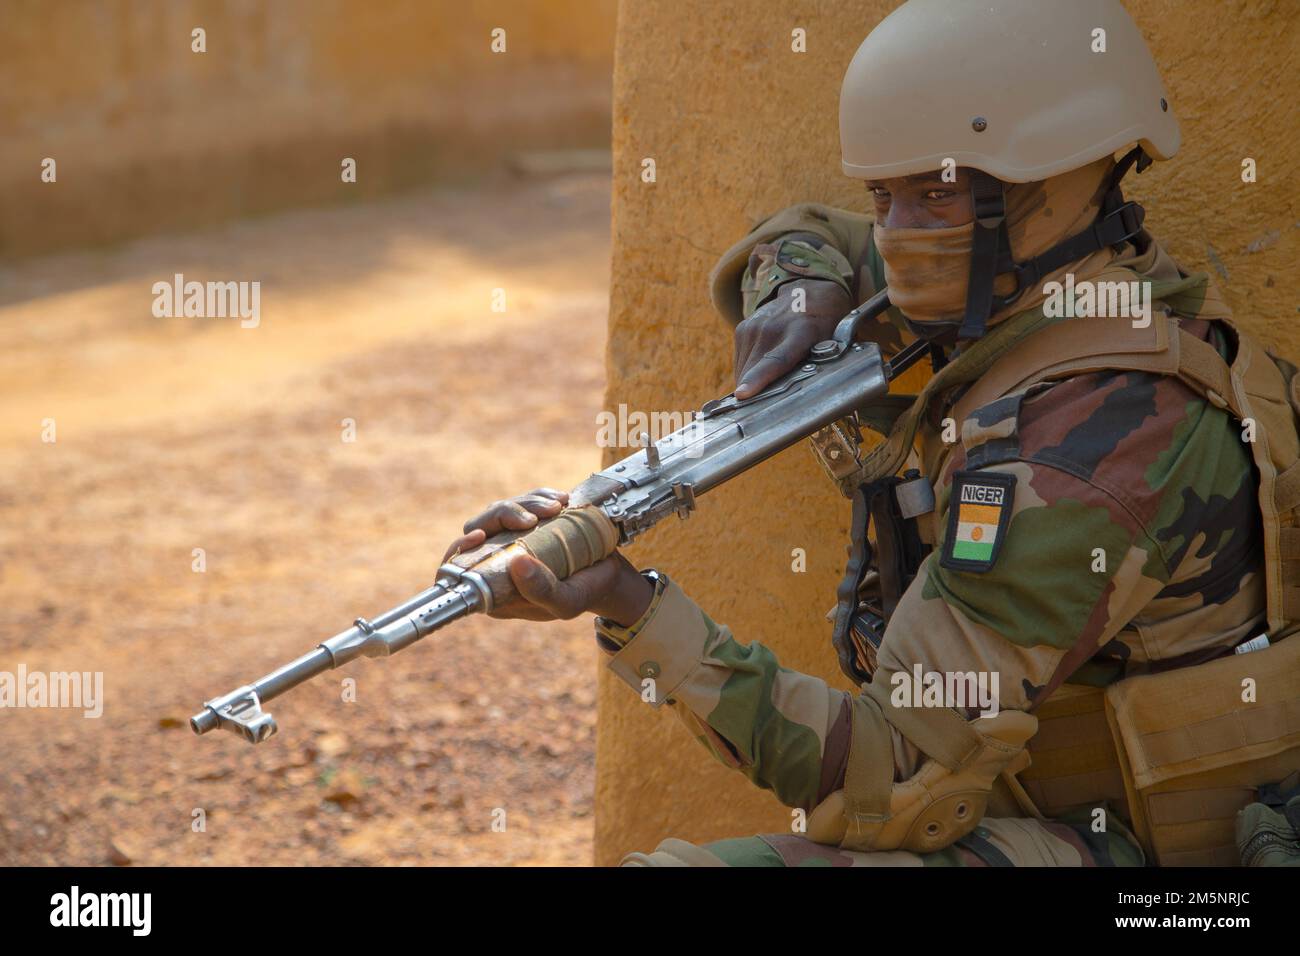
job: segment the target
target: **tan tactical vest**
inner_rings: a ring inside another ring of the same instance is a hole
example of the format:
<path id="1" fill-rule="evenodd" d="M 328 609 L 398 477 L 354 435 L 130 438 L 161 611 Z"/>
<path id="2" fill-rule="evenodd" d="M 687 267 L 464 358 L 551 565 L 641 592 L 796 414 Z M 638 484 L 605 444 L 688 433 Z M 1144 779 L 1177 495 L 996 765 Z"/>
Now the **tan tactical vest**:
<path id="1" fill-rule="evenodd" d="M 1028 746 L 1033 764 L 996 788 L 987 813 L 992 816 L 1057 815 L 1068 809 L 1108 805 L 1124 815 L 1152 861 L 1164 865 L 1236 865 L 1234 825 L 1236 813 L 1255 799 L 1258 786 L 1280 780 L 1300 766 L 1300 638 L 1284 640 L 1300 627 L 1300 377 L 1295 366 L 1266 350 L 1231 323 L 1226 305 L 1207 298 L 1204 275 L 1173 281 L 1152 281 L 1152 301 L 1163 305 L 1146 328 L 1135 328 L 1130 318 L 1045 320 L 1040 312 L 1013 318 L 1021 332 L 1003 337 L 996 352 L 978 342 L 937 375 L 905 412 L 897 400 L 885 411 L 887 440 L 860 458 L 853 447 L 854 469 L 845 469 L 847 448 L 828 431 L 812 443 L 841 490 L 869 478 L 896 473 L 919 438 L 928 477 L 936 475 L 936 443 L 924 441 L 930 400 L 958 383 L 972 382 L 948 414 L 959 423 L 981 405 L 1034 384 L 1105 369 L 1136 370 L 1175 377 L 1244 424 L 1253 421 L 1255 440 L 1250 446 L 1259 481 L 1258 496 L 1264 543 L 1269 647 L 1190 667 L 1128 678 L 1101 690 L 1066 684 L 1035 712 L 1040 727 Z M 1179 314 L 1223 323 L 1237 349 L 1230 366 L 1211 345 L 1180 329 Z M 1144 279 L 1130 272 L 1107 279 Z M 912 742 L 929 753 L 925 739 Z M 934 542 L 938 528 L 924 530 Z"/>

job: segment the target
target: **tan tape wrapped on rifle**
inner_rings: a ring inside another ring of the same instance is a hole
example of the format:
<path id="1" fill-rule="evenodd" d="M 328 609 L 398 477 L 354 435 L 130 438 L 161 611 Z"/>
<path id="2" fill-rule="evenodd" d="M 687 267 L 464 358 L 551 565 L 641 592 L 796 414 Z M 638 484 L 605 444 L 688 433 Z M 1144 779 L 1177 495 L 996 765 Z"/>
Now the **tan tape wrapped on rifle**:
<path id="1" fill-rule="evenodd" d="M 592 505 L 566 508 L 558 515 L 540 521 L 534 528 L 499 533 L 472 550 L 453 555 L 448 562 L 461 568 L 472 569 L 480 576 L 492 592 L 494 606 L 504 605 L 518 598 L 508 567 L 516 556 L 526 553 L 539 560 L 562 580 L 612 554 L 618 545 L 618 530 L 600 509 Z"/>

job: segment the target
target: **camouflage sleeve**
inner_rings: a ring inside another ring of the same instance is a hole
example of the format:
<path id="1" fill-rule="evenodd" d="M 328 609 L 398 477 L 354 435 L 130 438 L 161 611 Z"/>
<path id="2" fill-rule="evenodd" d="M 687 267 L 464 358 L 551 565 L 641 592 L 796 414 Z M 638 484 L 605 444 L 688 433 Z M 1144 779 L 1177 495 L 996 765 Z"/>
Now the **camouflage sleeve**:
<path id="1" fill-rule="evenodd" d="M 608 667 L 653 707 L 669 706 L 693 734 L 721 763 L 742 773 L 758 787 L 772 790 L 785 805 L 810 809 L 840 785 L 849 742 L 849 695 L 816 678 L 781 667 L 772 651 L 760 643 L 740 644 L 726 627 L 716 624 L 675 584 L 661 575 L 654 599 L 642 619 L 627 629 L 598 618 L 596 624 L 599 643 L 613 654 Z"/>
<path id="2" fill-rule="evenodd" d="M 759 307 L 774 298 L 780 289 L 789 282 L 805 279 L 832 281 L 841 286 L 851 297 L 855 295 L 853 270 L 843 252 L 822 237 L 810 232 L 793 232 L 754 246 L 741 280 L 742 314 L 746 319 Z"/>
<path id="3" fill-rule="evenodd" d="M 898 606 L 883 639 L 878 659 L 885 669 L 983 675 L 999 707 L 1031 711 L 1064 681 L 1104 684 L 1139 670 L 1167 668 L 1224 653 L 1254 626 L 1262 609 L 1259 544 L 1249 457 L 1231 420 L 1174 379 L 1138 373 L 1101 372 L 995 401 L 972 413 L 939 481 L 937 544 Z"/>
<path id="4" fill-rule="evenodd" d="M 838 282 L 858 301 L 883 285 L 883 269 L 870 238 L 872 217 L 816 203 L 801 203 L 767 217 L 723 254 L 709 274 L 711 300 L 721 315 L 734 327 L 768 299 L 784 284 L 804 277 Z"/>
<path id="5" fill-rule="evenodd" d="M 861 304 L 885 287 L 884 265 L 872 239 L 872 216 L 814 203 L 803 203 L 788 208 L 764 220 L 728 250 L 714 266 L 709 276 L 711 300 L 718 311 L 733 328 L 780 294 L 782 289 L 797 281 L 807 279 L 833 281 L 847 291 L 853 304 Z M 893 306 L 859 329 L 859 339 L 877 343 L 886 357 L 895 354 L 914 338 L 901 312 Z"/>

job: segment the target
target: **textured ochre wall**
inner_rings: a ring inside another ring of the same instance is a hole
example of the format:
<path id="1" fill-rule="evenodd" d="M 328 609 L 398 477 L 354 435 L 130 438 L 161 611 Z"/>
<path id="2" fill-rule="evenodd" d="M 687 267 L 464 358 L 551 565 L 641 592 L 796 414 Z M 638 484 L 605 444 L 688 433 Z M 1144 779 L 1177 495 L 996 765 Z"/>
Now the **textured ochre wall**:
<path id="1" fill-rule="evenodd" d="M 754 0 L 624 0 L 619 10 L 614 93 L 614 245 L 608 405 L 650 410 L 690 408 L 731 388 L 731 335 L 708 305 L 705 275 L 717 256 L 763 215 L 794 201 L 815 200 L 864 209 L 863 187 L 839 171 L 837 100 L 841 75 L 858 43 L 896 3 L 886 0 L 764 3 L 760 12 Z M 1127 5 L 1155 51 L 1183 127 L 1184 147 L 1175 160 L 1128 179 L 1128 193 L 1147 204 L 1149 226 L 1188 267 L 1212 269 L 1243 323 L 1300 359 L 1300 216 L 1293 165 L 1300 153 L 1294 107 L 1300 70 L 1300 6 L 1291 0 L 1130 0 Z M 704 499 L 694 518 L 658 527 L 628 552 L 634 562 L 670 572 L 713 617 L 732 626 L 741 640 L 759 640 L 775 648 L 784 665 L 839 680 L 823 615 L 832 604 L 847 538 L 848 510 L 803 444 Z M 665 835 L 701 840 L 789 828 L 788 810 L 712 760 L 669 713 L 655 713 L 606 673 L 601 677 L 597 799 L 597 863 L 610 864 L 630 849 L 649 850 Z M 1243 185 L 1239 174 L 1244 156 L 1257 160 L 1259 182 Z M 807 54 L 791 52 L 791 30 L 807 30 Z M 807 549 L 807 573 L 791 572 L 793 548 Z M 641 160 L 656 161 L 657 182 L 641 181 Z"/>
<path id="2" fill-rule="evenodd" d="M 298 203 L 360 198 L 477 169 L 497 156 L 519 148 L 607 144 L 615 0 L 390 0 L 363 4 L 344 0 L 58 0 L 0 0 L 0 255 L 26 254 L 169 229 L 181 230 Z M 339 162 L 347 155 L 358 160 L 358 183 L 343 187 Z M 40 182 L 41 161 L 49 156 L 58 162 L 58 183 Z M 494 54 L 489 46 L 493 28 L 505 29 L 506 52 Z M 206 30 L 206 53 L 191 51 L 191 30 Z"/>

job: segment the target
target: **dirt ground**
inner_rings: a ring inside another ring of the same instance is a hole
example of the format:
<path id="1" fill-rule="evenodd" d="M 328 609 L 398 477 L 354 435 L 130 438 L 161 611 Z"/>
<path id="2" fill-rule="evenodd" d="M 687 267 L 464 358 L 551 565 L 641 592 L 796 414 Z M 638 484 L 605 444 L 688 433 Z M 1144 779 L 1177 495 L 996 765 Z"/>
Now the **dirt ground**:
<path id="1" fill-rule="evenodd" d="M 270 703 L 281 732 L 257 748 L 223 732 L 195 738 L 187 720 L 203 703 L 286 663 L 362 616 L 373 616 L 428 585 L 446 544 L 484 503 L 543 484 L 569 488 L 597 467 L 596 415 L 601 406 L 609 252 L 608 176 L 586 174 L 418 194 L 376 204 L 307 211 L 110 249 L 0 265 L 0 670 L 103 672 L 105 706 L 98 720 L 69 709 L 0 709 L 0 864 L 589 864 L 591 855 L 597 652 L 587 620 L 545 625 L 472 618 L 389 659 L 356 661 Z M 196 280 L 260 280 L 261 326 L 244 329 L 235 318 L 154 318 L 152 284 L 177 274 Z M 341 678 L 355 677 L 357 701 L 343 701 Z M 504 289 L 506 312 L 491 311 L 493 289 Z M 41 441 L 44 420 L 54 419 L 55 442 Z M 345 441 L 343 419 L 355 421 L 355 441 Z M 201 547 L 207 570 L 192 569 Z"/>

